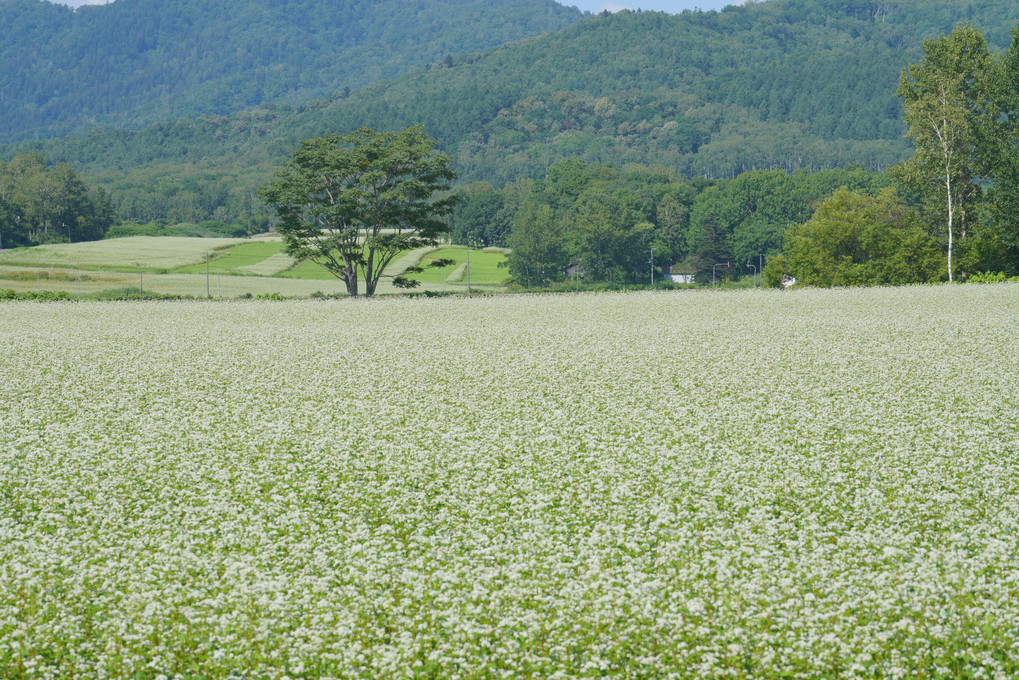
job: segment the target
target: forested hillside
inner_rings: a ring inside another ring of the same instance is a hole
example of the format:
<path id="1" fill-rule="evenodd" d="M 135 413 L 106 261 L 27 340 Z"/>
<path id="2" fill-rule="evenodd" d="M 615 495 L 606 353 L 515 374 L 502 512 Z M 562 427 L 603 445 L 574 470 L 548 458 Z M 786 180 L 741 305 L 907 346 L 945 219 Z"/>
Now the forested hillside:
<path id="1" fill-rule="evenodd" d="M 203 116 L 154 125 L 139 131 L 96 130 L 83 137 L 0 148 L 0 156 L 38 149 L 52 161 L 69 161 L 91 180 L 111 188 L 121 216 L 145 221 L 161 217 L 179 220 L 228 219 L 265 210 L 253 194 L 300 139 L 363 126 L 397 131 L 423 120 L 425 128 L 454 159 L 463 181 L 487 181 L 497 187 L 524 177 L 542 178 L 551 164 L 566 158 L 617 165 L 635 163 L 666 168 L 681 175 L 726 178 L 754 169 L 837 168 L 855 164 L 881 171 L 910 154 L 900 104 L 894 96 L 902 68 L 919 58 L 922 39 L 951 31 L 961 21 L 980 27 L 995 48 L 1005 48 L 1019 12 L 1009 0 L 894 2 L 883 0 L 772 0 L 717 12 L 686 12 L 680 15 L 625 12 L 588 18 L 559 32 L 468 55 L 440 60 L 398 79 L 300 106 L 271 105 L 227 117 Z"/>
<path id="2" fill-rule="evenodd" d="M 76 10 L 39 0 L 0 0 L 0 140 L 49 136 L 84 130 L 99 124 L 135 126 L 185 116 L 229 113 L 274 101 L 301 102 L 360 87 L 383 78 L 391 78 L 428 63 L 550 31 L 556 31 L 581 18 L 580 12 L 547 0 L 508 0 L 497 3 L 474 0 L 236 0 L 227 3 L 202 0 L 123 0 Z"/>

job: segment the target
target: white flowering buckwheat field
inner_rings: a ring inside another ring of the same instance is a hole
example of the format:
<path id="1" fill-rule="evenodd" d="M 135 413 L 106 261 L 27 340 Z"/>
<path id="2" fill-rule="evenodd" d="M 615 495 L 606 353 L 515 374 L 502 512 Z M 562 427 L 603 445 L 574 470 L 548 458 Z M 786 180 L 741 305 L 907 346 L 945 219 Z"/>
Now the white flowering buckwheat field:
<path id="1" fill-rule="evenodd" d="M 841 291 L 685 292 L 422 300 L 3 304 L 0 315 L 0 678 L 1013 678 L 1019 676 L 1019 287 L 1005 284 Z"/>

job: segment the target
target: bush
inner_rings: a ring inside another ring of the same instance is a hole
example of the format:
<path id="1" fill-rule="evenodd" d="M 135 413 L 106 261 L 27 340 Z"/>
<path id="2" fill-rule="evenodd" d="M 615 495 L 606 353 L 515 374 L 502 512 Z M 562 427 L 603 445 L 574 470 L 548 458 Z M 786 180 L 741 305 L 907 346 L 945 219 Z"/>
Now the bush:
<path id="1" fill-rule="evenodd" d="M 89 295 L 89 299 L 100 300 L 112 300 L 116 301 L 135 300 L 141 299 L 146 300 L 193 300 L 199 298 L 189 295 L 167 294 L 144 291 L 140 296 L 138 287 L 127 287 L 103 290 Z"/>
<path id="2" fill-rule="evenodd" d="M 76 299 L 71 294 L 65 291 L 18 292 L 12 289 L 2 289 L 0 292 L 0 300 L 5 301 L 27 300 L 44 301 L 55 301 Z"/>
<path id="3" fill-rule="evenodd" d="M 159 235 L 157 225 L 153 224 L 124 223 L 110 227 L 103 238 L 109 239 L 120 238 L 135 236 L 155 236 Z"/>
<path id="4" fill-rule="evenodd" d="M 656 281 L 653 287 L 645 284 L 631 284 L 606 281 L 594 282 L 588 282 L 572 280 L 567 281 L 551 282 L 544 287 L 528 288 L 516 285 L 510 287 L 514 290 L 524 292 L 607 292 L 645 290 L 679 290 L 699 287 L 694 284 L 678 284 L 668 280 L 662 280 Z"/>
<path id="5" fill-rule="evenodd" d="M 764 268 L 762 279 L 764 287 L 775 288 L 782 288 L 782 277 L 788 274 L 788 264 L 784 255 L 779 255 L 769 259 L 767 264 Z"/>
<path id="6" fill-rule="evenodd" d="M 225 237 L 245 237 L 249 235 L 249 230 L 239 224 L 229 224 L 213 220 L 203 221 L 198 224 L 184 223 L 171 224 L 168 220 L 162 219 L 143 224 L 130 222 L 113 226 L 106 233 L 105 238 L 117 238 L 133 236 L 165 236 L 210 238 Z"/>
<path id="7" fill-rule="evenodd" d="M 1019 276 L 1008 277 L 1005 273 L 1001 272 L 991 273 L 993 272 L 985 272 L 981 273 L 977 272 L 968 276 L 966 280 L 967 283 L 992 283 L 1015 282 L 1019 282 Z"/>

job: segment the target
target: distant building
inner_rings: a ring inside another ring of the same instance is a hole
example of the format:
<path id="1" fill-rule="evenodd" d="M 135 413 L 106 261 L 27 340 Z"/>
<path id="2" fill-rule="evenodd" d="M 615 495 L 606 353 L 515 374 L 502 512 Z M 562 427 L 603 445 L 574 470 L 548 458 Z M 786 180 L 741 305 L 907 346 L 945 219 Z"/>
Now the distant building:
<path id="1" fill-rule="evenodd" d="M 583 278 L 584 272 L 580 267 L 580 263 L 572 263 L 563 268 L 563 274 L 564 278 L 571 278 L 577 275 Z"/>
<path id="2" fill-rule="evenodd" d="M 695 283 L 695 271 L 689 268 L 680 266 L 671 266 L 669 273 L 669 277 L 672 282 L 682 284 L 691 284 Z"/>

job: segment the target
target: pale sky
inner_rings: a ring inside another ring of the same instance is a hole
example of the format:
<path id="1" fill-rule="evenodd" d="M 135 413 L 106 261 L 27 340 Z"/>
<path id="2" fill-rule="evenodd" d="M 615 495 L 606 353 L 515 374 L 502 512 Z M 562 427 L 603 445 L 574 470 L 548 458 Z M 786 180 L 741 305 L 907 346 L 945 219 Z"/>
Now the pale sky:
<path id="1" fill-rule="evenodd" d="M 604 10 L 615 11 L 623 9 L 639 9 L 679 13 L 686 9 L 719 10 L 726 6 L 734 4 L 744 4 L 745 0 L 593 0 L 557 0 L 562 4 L 569 6 L 575 6 L 583 11 L 600 12 Z"/>
<path id="2" fill-rule="evenodd" d="M 624 8 L 663 11 L 677 14 L 685 9 L 717 10 L 731 4 L 743 4 L 743 0 L 614 0 L 610 1 L 600 0 L 560 0 L 561 4 L 569 6 L 575 6 L 584 11 L 589 11 L 595 13 L 607 9 L 611 11 L 617 11 Z M 104 4 L 110 0 L 65 0 L 64 4 L 76 7 L 86 4 Z"/>

